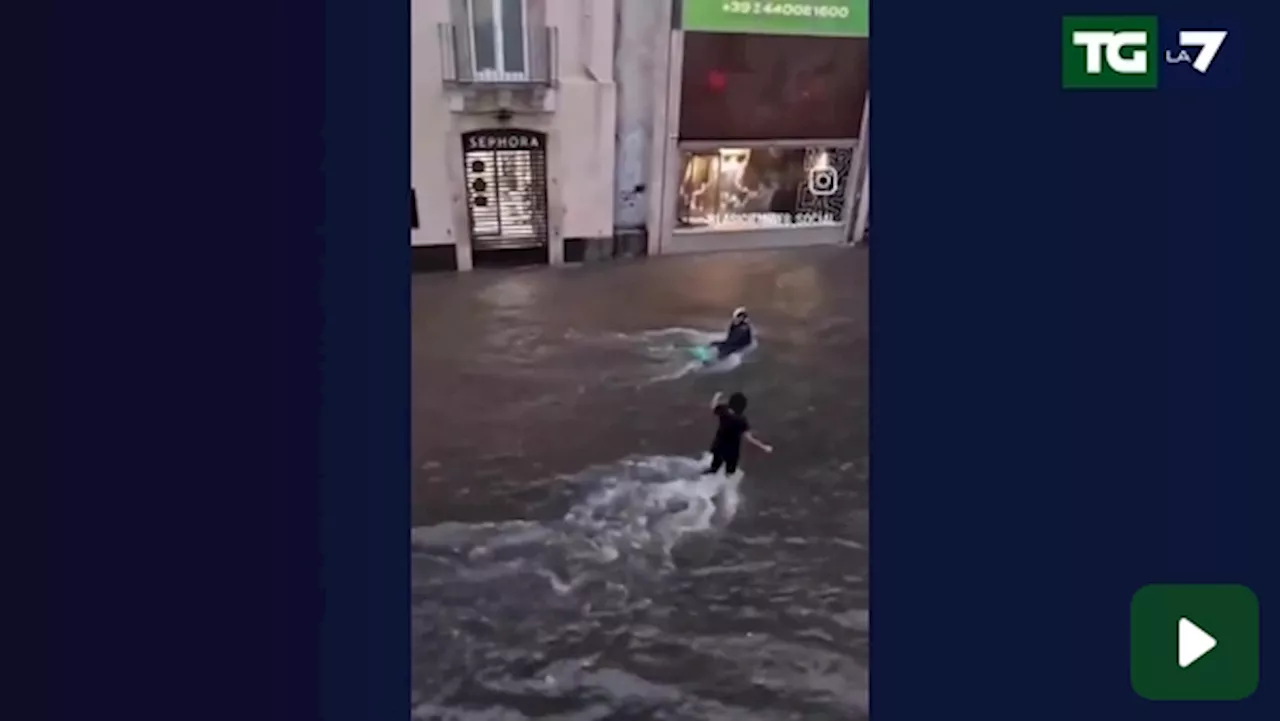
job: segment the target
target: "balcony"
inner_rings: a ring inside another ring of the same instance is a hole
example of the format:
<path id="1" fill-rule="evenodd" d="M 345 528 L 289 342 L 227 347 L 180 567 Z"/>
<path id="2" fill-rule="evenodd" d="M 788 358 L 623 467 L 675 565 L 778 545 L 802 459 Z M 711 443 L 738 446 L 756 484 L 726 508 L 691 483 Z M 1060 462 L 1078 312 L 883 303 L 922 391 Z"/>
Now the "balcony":
<path id="1" fill-rule="evenodd" d="M 504 70 L 488 68 L 475 62 L 473 33 L 468 25 L 443 23 L 438 26 L 441 55 L 442 78 L 446 87 L 474 89 L 529 89 L 554 87 L 558 80 L 558 28 L 551 27 L 531 28 L 526 31 L 523 44 L 524 58 L 496 63 L 489 57 L 488 64 L 505 66 Z"/>

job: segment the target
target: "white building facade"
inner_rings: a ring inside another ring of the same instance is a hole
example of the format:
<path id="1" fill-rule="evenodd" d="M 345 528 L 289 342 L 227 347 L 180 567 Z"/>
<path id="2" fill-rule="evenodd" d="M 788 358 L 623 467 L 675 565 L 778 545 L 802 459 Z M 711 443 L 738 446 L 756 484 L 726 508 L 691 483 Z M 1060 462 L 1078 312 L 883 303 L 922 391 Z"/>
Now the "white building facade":
<path id="1" fill-rule="evenodd" d="M 857 242 L 868 225 L 868 0 L 794 0 L 768 3 L 713 0 L 414 0 L 412 20 L 412 245 L 415 269 L 468 269 L 491 264 L 559 264 L 635 255 Z"/>
<path id="2" fill-rule="evenodd" d="M 415 269 L 469 269 L 487 264 L 536 263 L 558 264 L 585 258 L 603 243 L 612 250 L 614 227 L 614 165 L 617 92 L 613 76 L 615 0 L 414 0 L 412 5 L 411 72 L 411 167 L 413 214 L 411 237 Z"/>

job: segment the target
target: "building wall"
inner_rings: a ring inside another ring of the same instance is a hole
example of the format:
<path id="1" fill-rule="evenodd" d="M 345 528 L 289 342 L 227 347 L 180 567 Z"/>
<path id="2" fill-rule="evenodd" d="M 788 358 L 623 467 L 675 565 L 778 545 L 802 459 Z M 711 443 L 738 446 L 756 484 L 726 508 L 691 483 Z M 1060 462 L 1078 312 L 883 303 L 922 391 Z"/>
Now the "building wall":
<path id="1" fill-rule="evenodd" d="M 615 225 L 621 229 L 637 229 L 645 227 L 649 208 L 651 158 L 660 94 L 655 90 L 665 86 L 665 59 L 671 31 L 669 2 L 662 0 L 617 0 L 614 62 L 618 90 L 617 157 L 615 211 Z"/>
<path id="2" fill-rule="evenodd" d="M 417 196 L 420 227 L 412 232 L 411 245 L 451 244 L 455 242 L 455 230 L 451 223 L 441 223 L 440 219 L 452 217 L 452 205 L 461 199 L 461 188 L 451 188 L 443 166 L 450 156 L 448 151 L 451 120 L 443 85 L 438 23 L 450 23 L 450 5 L 442 0 L 413 0 L 411 8 L 411 181 Z"/>
<path id="3" fill-rule="evenodd" d="M 451 3 L 442 0 L 412 0 L 411 73 L 412 99 L 411 177 L 418 196 L 420 227 L 411 233 L 413 246 L 456 244 L 460 269 L 470 267 L 466 199 L 463 185 L 461 134 L 468 131 L 505 126 L 547 132 L 548 194 L 552 262 L 560 261 L 563 239 L 611 236 L 614 224 L 614 180 L 617 89 L 613 78 L 614 0 L 529 0 L 531 17 L 543 16 L 547 25 L 558 28 L 558 85 L 548 96 L 546 113 L 519 113 L 504 123 L 492 115 L 462 112 L 455 96 L 459 91 L 444 88 L 438 24 L 453 22 Z"/>

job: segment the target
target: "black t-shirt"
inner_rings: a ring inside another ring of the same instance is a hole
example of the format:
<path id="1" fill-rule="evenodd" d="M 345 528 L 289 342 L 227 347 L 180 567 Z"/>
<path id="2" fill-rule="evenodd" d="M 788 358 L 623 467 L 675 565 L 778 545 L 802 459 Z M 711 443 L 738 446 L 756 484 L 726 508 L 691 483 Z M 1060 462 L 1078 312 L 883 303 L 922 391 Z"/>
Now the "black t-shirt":
<path id="1" fill-rule="evenodd" d="M 712 451 L 726 456 L 731 456 L 736 454 L 740 451 L 742 436 L 751 429 L 746 417 L 735 413 L 725 404 L 719 404 L 713 410 L 719 420 L 718 428 L 712 444 Z"/>

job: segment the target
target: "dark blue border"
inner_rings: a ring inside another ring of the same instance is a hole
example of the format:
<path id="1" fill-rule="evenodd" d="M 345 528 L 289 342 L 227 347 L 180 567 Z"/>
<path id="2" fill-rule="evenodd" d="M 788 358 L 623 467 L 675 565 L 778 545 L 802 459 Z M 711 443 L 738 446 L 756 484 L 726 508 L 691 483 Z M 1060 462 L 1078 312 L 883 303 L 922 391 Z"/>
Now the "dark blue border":
<path id="1" fill-rule="evenodd" d="M 1274 27 L 1275 7 L 1225 0 L 1209 6 L 1188 0 L 1153 3 L 1095 0 L 1083 3 L 874 3 L 871 138 L 874 184 L 872 268 L 872 718 L 978 718 L 1046 721 L 1280 718 L 1273 650 L 1280 647 L 1272 612 L 1280 601 L 1275 513 L 1280 346 L 1273 338 L 1280 301 L 1280 248 L 1260 175 L 1277 160 L 1277 134 L 1261 107 L 1277 68 L 1270 47 L 1246 47 L 1248 75 L 1237 88 L 1167 89 L 1149 93 L 1060 91 L 1060 19 L 1063 14 L 1157 14 L 1186 22 L 1231 16 L 1254 28 Z M 1129 688 L 1128 614 L 1131 594 L 1149 582 L 1240 582 L 1260 596 L 1264 637 L 1261 688 L 1250 700 L 1233 704 L 1160 704 L 1140 700 Z"/>
<path id="2" fill-rule="evenodd" d="M 1071 94 L 1058 90 L 1058 17 L 1065 12 L 1144 12 L 1122 3 L 972 5 L 934 1 L 875 5 L 873 456 L 873 701 L 877 717 L 1077 720 L 1104 714 L 1129 719 L 1277 719 L 1276 690 L 1266 653 L 1276 644 L 1274 491 L 1280 344 L 1273 343 L 1280 253 L 1269 212 L 1269 173 L 1279 159 L 1268 78 L 1278 76 L 1269 47 L 1247 48 L 1243 84 L 1217 93 Z M 51 628 L 44 650 L 53 660 L 48 718 L 85 719 L 116 711 L 135 719 L 405 719 L 408 709 L 407 515 L 408 4 L 274 2 L 206 8 L 59 1 L 50 48 L 53 207 L 44 241 L 53 266 L 48 288 L 50 456 L 34 479 L 50 496 Z M 1249 584 L 1262 600 L 1263 686 L 1251 700 L 1231 706 L 1142 702 L 1128 690 L 1126 613 L 1132 591 L 1148 581 L 1229 581 Z M 1274 27 L 1274 6 L 1225 0 L 1212 8 L 1259 28 Z M 1196 18 L 1197 2 L 1161 3 L 1160 13 Z M 1126 160 L 1133 174 L 1102 172 Z"/>
<path id="3" fill-rule="evenodd" d="M 410 2 L 399 0 L 363 5 L 344 0 L 327 0 L 326 4 L 325 149 L 325 221 L 322 296 L 325 323 L 321 333 L 321 548 L 325 614 L 321 633 L 322 711 L 326 719 L 408 718 L 410 649 L 409 586 L 409 341 L 410 217 L 404 212 L 410 195 Z"/>
<path id="4" fill-rule="evenodd" d="M 48 61 L 55 216 L 38 237 L 51 254 L 49 395 L 44 409 L 53 422 L 52 455 L 38 481 L 50 494 L 51 632 L 42 651 L 52 657 L 51 700 L 41 718 L 81 719 L 113 714 L 136 719 L 405 719 L 409 717 L 408 498 L 409 3 L 276 0 L 214 6 L 57 0 Z"/>

